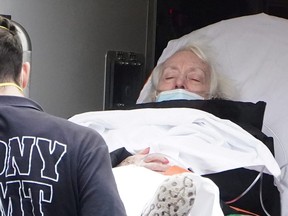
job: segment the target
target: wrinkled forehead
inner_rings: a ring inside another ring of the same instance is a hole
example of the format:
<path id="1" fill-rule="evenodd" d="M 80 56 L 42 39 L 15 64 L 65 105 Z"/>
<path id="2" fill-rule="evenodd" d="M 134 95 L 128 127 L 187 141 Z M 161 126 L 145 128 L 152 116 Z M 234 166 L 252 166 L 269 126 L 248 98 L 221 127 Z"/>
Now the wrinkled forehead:
<path id="1" fill-rule="evenodd" d="M 195 68 L 199 69 L 206 73 L 207 74 L 209 74 L 209 66 L 207 62 L 202 58 L 191 50 L 180 50 L 182 51 L 178 51 L 167 59 L 167 60 L 162 63 L 161 71 L 163 72 L 166 68 L 170 68 L 177 69 L 178 67 Z"/>

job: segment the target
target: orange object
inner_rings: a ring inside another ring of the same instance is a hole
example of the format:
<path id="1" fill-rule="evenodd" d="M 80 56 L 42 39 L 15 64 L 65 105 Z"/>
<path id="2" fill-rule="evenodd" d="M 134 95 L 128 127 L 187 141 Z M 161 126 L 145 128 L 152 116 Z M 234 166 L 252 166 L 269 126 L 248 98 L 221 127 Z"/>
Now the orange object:
<path id="1" fill-rule="evenodd" d="M 260 215 L 253 213 L 243 209 L 232 206 L 229 205 L 229 207 L 233 209 L 246 215 L 256 216 L 260 216 Z"/>
<path id="2" fill-rule="evenodd" d="M 181 167 L 177 166 L 172 166 L 162 174 L 167 175 L 172 175 L 179 174 L 185 172 L 190 172 L 190 171 Z"/>

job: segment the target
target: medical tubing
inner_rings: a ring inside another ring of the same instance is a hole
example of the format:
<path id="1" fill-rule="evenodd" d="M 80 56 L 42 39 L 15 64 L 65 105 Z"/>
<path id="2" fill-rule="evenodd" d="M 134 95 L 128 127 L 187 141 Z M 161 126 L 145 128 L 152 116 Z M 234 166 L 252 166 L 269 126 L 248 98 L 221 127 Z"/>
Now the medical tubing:
<path id="1" fill-rule="evenodd" d="M 237 197 L 229 201 L 225 201 L 226 204 L 230 204 L 235 202 L 237 201 L 250 191 L 250 190 L 257 182 L 262 175 L 263 173 L 264 168 L 262 168 L 262 169 L 259 174 L 258 174 L 254 180 L 246 190 Z"/>
<path id="2" fill-rule="evenodd" d="M 263 202 L 263 196 L 262 192 L 263 186 L 263 172 L 261 173 L 260 184 L 260 191 L 259 195 L 261 206 L 263 210 L 267 216 L 271 216 L 270 215 L 266 209 Z"/>
<path id="3" fill-rule="evenodd" d="M 288 165 L 288 162 L 284 164 L 279 168 L 282 170 L 284 168 Z"/>

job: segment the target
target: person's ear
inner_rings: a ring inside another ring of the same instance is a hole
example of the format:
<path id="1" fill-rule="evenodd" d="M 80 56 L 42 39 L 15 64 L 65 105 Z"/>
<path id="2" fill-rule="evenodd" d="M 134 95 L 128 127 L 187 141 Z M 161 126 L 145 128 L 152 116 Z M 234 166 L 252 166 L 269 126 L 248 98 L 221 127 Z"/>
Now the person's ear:
<path id="1" fill-rule="evenodd" d="M 20 78 L 20 84 L 23 89 L 25 89 L 27 86 L 29 81 L 30 73 L 30 63 L 28 62 L 26 62 L 22 64 L 22 68 Z"/>

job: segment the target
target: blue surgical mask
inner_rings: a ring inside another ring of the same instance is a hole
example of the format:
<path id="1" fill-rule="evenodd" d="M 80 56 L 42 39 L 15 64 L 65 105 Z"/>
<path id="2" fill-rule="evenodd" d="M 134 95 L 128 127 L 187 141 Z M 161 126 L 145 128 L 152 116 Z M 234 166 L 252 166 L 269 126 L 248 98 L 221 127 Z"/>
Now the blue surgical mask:
<path id="1" fill-rule="evenodd" d="M 166 101 L 173 100 L 203 100 L 205 99 L 201 96 L 195 93 L 193 93 L 183 89 L 174 89 L 172 90 L 164 91 L 158 94 L 156 98 L 156 102 Z"/>

